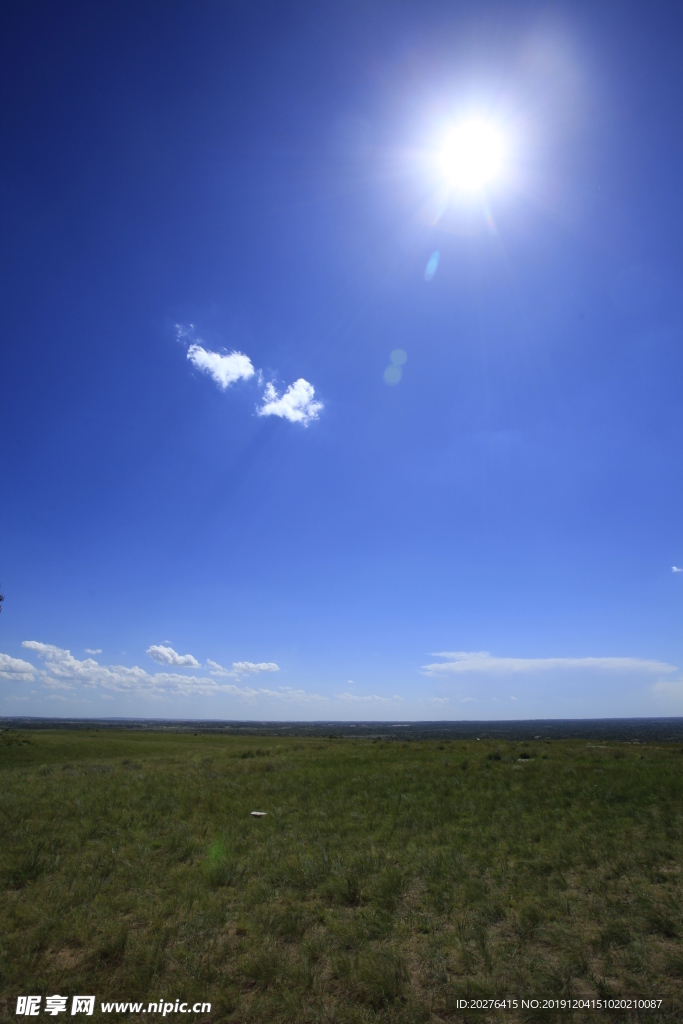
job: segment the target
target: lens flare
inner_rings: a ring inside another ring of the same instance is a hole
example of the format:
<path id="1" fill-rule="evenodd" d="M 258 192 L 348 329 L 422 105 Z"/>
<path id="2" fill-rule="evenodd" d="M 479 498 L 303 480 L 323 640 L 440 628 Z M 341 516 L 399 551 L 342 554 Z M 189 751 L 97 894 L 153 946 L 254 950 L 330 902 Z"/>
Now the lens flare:
<path id="1" fill-rule="evenodd" d="M 434 251 L 430 257 L 426 265 L 424 272 L 424 278 L 426 282 L 430 282 L 433 278 L 437 270 L 440 257 L 439 251 Z"/>
<path id="2" fill-rule="evenodd" d="M 384 379 L 386 384 L 391 385 L 397 385 L 401 379 L 402 375 L 401 367 L 393 364 L 389 365 L 384 372 Z"/>

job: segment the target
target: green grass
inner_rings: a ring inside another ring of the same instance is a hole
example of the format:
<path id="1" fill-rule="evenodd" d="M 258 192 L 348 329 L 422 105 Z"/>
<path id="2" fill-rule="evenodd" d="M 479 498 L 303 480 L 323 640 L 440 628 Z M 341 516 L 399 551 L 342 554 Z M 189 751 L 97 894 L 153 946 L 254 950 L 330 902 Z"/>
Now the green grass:
<path id="1" fill-rule="evenodd" d="M 677 745 L 594 745 L 576 741 L 512 743 L 487 741 L 399 742 L 93 731 L 36 732 L 0 735 L 0 1010 L 13 1021 L 17 994 L 96 994 L 99 1000 L 199 1000 L 212 1002 L 211 1020 L 250 1022 L 413 1022 L 498 1019 L 494 1013 L 462 1013 L 455 1001 L 468 996 L 515 998 L 628 996 L 663 999 L 661 1011 L 635 1013 L 575 1012 L 572 1020 L 682 1020 L 683 1014 L 683 754 Z M 520 1009 L 500 1016 L 507 1021 L 569 1019 Z M 253 819 L 251 810 L 267 811 L 267 818 Z"/>

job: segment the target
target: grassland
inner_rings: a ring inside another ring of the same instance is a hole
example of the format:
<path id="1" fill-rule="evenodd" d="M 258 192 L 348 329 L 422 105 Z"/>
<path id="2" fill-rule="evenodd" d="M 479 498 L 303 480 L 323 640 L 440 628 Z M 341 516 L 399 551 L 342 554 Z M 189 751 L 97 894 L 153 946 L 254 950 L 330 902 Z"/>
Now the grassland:
<path id="1" fill-rule="evenodd" d="M 474 996 L 516 998 L 625 996 L 663 999 L 657 1012 L 575 1011 L 571 1020 L 683 1020 L 683 754 L 679 745 L 588 744 L 584 741 L 493 742 L 489 741 L 416 742 L 103 732 L 9 732 L 0 735 L 0 1012 L 13 1021 L 17 994 L 96 994 L 99 1000 L 194 999 L 212 1002 L 211 1022 L 411 1022 L 568 1019 L 568 1014 L 535 1011 L 463 1012 L 456 1000 Z"/>

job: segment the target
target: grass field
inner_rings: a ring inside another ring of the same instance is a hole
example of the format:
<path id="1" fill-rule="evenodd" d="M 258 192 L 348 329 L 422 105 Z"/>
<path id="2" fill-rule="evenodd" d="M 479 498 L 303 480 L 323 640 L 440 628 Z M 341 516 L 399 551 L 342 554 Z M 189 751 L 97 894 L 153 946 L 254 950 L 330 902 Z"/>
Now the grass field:
<path id="1" fill-rule="evenodd" d="M 8 732 L 0 735 L 0 825 L 2 840 L 0 920 L 0 1010 L 14 1021 L 18 994 L 95 994 L 101 1000 L 199 1000 L 212 1002 L 211 1013 L 192 1020 L 259 1022 L 416 1022 L 462 1020 L 683 1020 L 683 754 L 679 745 L 588 744 L 584 741 L 486 741 L 420 742 L 166 734 L 106 731 Z M 659 1011 L 462 1011 L 456 1001 L 474 996 L 523 999 L 613 997 L 663 999 Z"/>

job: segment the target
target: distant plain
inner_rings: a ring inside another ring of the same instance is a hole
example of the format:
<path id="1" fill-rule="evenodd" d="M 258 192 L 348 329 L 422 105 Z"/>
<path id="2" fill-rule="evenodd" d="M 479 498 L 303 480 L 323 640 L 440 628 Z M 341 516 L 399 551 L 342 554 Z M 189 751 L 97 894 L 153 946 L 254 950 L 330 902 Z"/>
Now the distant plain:
<path id="1" fill-rule="evenodd" d="M 235 729 L 235 733 L 114 728 L 10 729 L 0 734 L 0 826 L 2 837 L 0 924 L 0 1009 L 13 1020 L 17 994 L 94 993 L 99 1000 L 195 999 L 212 1002 L 211 1022 L 412 1022 L 569 1019 L 568 1014 L 547 1011 L 463 1012 L 456 1001 L 473 996 L 526 999 L 620 996 L 664 1000 L 658 1011 L 573 1011 L 572 1020 L 683 1020 L 683 751 L 666 728 L 639 741 L 608 736 L 551 740 L 540 726 L 537 740 L 526 733 L 427 739 L 418 731 L 363 726 L 357 740 L 344 729 L 278 736 L 293 729 Z"/>

